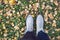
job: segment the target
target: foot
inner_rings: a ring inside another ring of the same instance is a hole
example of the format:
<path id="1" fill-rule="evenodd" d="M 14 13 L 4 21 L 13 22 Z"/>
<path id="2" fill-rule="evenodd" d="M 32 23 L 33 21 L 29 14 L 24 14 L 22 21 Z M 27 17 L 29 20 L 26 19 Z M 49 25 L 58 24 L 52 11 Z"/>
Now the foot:
<path id="1" fill-rule="evenodd" d="M 30 15 L 28 15 L 26 21 L 26 33 L 27 31 L 32 32 L 33 30 L 33 17 Z"/>
<path id="2" fill-rule="evenodd" d="M 38 36 L 38 32 L 43 31 L 45 31 L 43 29 L 44 21 L 42 15 L 38 15 L 36 21 L 37 29 L 36 33 Z"/>

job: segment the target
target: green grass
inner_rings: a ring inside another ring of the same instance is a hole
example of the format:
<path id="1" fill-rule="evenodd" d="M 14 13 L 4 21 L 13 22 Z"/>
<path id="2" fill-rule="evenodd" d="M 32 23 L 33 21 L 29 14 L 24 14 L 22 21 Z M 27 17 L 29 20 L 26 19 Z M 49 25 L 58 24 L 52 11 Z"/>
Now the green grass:
<path id="1" fill-rule="evenodd" d="M 48 32 L 46 32 L 49 36 L 51 40 L 59 40 L 60 38 L 57 38 L 58 36 L 60 36 L 60 9 L 59 9 L 60 7 L 59 7 L 59 3 L 58 2 L 56 4 L 54 2 L 56 2 L 57 0 L 53 2 L 50 2 L 50 0 L 45 1 L 45 0 L 40 0 L 40 1 L 32 0 L 32 1 L 28 1 L 28 0 L 18 0 L 17 3 L 15 5 L 9 5 L 9 3 L 8 4 L 6 4 L 5 3 L 3 4 L 3 2 L 0 2 L 0 39 L 4 40 L 5 37 L 6 40 L 8 39 L 8 40 L 12 40 L 13 39 L 13 40 L 17 40 L 19 38 L 20 35 L 20 37 L 23 36 L 23 33 L 24 33 L 24 29 L 26 25 L 25 25 L 26 18 L 28 14 L 27 11 L 29 11 L 29 14 L 31 14 L 33 16 L 34 19 L 34 27 L 36 27 L 35 20 L 36 20 L 36 17 L 38 14 L 42 14 L 44 16 L 45 24 L 44 24 L 44 29 L 45 29 L 45 31 L 48 31 Z M 36 7 L 37 6 L 36 3 L 39 3 L 39 7 Z M 42 9 L 43 6 L 42 5 L 44 5 L 46 7 Z M 30 8 L 29 5 L 33 6 Z M 54 26 L 52 24 L 55 23 Z M 50 16 L 48 16 L 48 13 Z M 51 7 L 52 9 L 49 8 Z M 21 2 L 20 4 L 19 2 Z M 57 6 L 56 4 L 58 4 Z M 37 8 L 37 10 L 35 10 Z M 55 20 L 55 22 L 53 22 Z M 18 28 L 17 30 L 16 28 Z M 46 14 L 47 14 L 47 17 Z M 23 28 L 23 31 L 22 28 Z M 47 11 L 47 13 L 46 12 Z M 57 11 L 55 12 L 55 11 Z M 54 15 L 56 15 L 54 16 Z M 48 18 L 46 19 L 46 18 Z M 46 21 L 46 20 L 48 20 Z M 55 25 L 57 25 L 55 26 Z M 51 15 L 50 14 L 51 14 Z M 53 17 L 53 18 L 52 17 Z M 56 22 L 56 23 L 55 23 Z M 57 29 L 57 30 L 56 29 Z M 58 29 L 59 29 L 59 30 Z M 54 39 L 53 39 L 54 38 Z"/>

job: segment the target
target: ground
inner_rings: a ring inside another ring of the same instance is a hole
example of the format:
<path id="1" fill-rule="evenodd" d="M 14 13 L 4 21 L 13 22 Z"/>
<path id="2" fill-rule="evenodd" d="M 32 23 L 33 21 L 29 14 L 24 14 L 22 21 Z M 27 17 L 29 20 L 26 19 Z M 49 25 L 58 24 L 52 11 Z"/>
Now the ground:
<path id="1" fill-rule="evenodd" d="M 35 27 L 34 31 L 36 28 L 35 20 L 37 15 L 39 14 L 43 15 L 45 23 L 44 26 L 45 31 L 49 36 L 51 40 L 60 40 L 60 0 L 0 0 L 0 40 L 2 39 L 3 40 L 8 40 L 6 39 L 11 40 L 17 40 L 20 35 L 20 39 L 23 35 L 25 30 L 25 25 L 26 27 L 25 23 L 27 15 L 30 14 L 33 16 L 34 20 L 34 27 Z"/>

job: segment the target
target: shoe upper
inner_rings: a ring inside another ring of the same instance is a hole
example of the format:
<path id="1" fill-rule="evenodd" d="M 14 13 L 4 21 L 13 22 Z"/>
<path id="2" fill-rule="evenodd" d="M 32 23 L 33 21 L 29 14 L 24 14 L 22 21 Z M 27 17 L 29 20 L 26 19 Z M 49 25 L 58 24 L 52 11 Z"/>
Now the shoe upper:
<path id="1" fill-rule="evenodd" d="M 33 17 L 30 15 L 28 15 L 26 21 L 26 31 L 33 31 Z"/>
<path id="2" fill-rule="evenodd" d="M 38 34 L 39 31 L 45 31 L 43 30 L 44 22 L 42 15 L 38 15 L 36 21 L 36 27 L 37 29 L 36 33 Z"/>

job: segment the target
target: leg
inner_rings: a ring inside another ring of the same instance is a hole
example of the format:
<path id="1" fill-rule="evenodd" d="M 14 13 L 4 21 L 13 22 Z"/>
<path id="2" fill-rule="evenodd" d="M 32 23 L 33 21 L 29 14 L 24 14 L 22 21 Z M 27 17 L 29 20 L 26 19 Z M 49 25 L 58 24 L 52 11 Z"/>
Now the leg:
<path id="1" fill-rule="evenodd" d="M 22 39 L 20 40 L 35 40 L 35 36 L 34 32 L 28 32 L 30 31 L 26 32 L 26 33 Z"/>
<path id="2" fill-rule="evenodd" d="M 28 15 L 26 21 L 26 29 L 25 34 L 23 38 L 20 40 L 35 40 L 35 35 L 33 31 L 33 19 L 31 15 Z"/>
<path id="3" fill-rule="evenodd" d="M 40 40 L 50 40 L 49 37 L 45 32 L 41 31 L 40 31 L 37 36 L 37 39 Z"/>
<path id="4" fill-rule="evenodd" d="M 36 31 L 37 36 L 37 40 L 49 40 L 49 38 L 47 34 L 45 33 L 43 28 L 44 22 L 43 18 L 40 14 L 39 16 L 38 14 L 36 22 L 37 26 L 37 33 Z"/>

